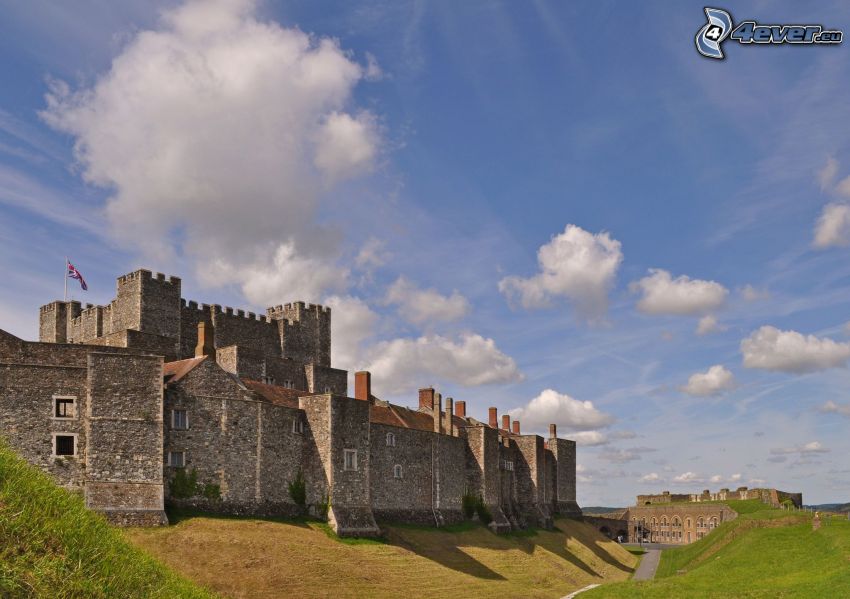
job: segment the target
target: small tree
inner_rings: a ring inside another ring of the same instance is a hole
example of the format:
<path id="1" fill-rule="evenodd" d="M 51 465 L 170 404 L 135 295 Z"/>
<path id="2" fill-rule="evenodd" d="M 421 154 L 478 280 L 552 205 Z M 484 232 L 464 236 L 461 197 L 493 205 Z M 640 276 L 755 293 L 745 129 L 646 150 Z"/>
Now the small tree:
<path id="1" fill-rule="evenodd" d="M 466 520 L 471 520 L 475 514 L 478 501 L 478 497 L 470 492 L 468 490 L 462 497 L 462 511 Z"/>
<path id="2" fill-rule="evenodd" d="M 475 509 L 479 519 L 482 524 L 486 526 L 490 524 L 493 520 L 492 515 L 489 509 L 485 503 L 482 497 L 479 495 L 476 502 Z"/>
<path id="3" fill-rule="evenodd" d="M 170 484 L 170 494 L 172 498 L 179 499 L 187 499 L 197 494 L 198 492 L 197 473 L 194 467 L 187 476 L 185 468 L 177 468 Z"/>
<path id="4" fill-rule="evenodd" d="M 293 501 L 298 506 L 299 511 L 303 512 L 306 505 L 306 485 L 302 471 L 299 469 L 294 480 L 290 482 L 288 486 L 289 494 Z"/>

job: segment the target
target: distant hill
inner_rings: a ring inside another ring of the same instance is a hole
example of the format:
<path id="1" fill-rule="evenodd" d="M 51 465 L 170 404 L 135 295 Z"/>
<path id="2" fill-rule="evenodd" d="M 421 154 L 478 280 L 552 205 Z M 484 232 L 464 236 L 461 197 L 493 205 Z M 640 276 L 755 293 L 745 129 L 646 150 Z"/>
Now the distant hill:
<path id="1" fill-rule="evenodd" d="M 827 504 L 823 504 L 809 505 L 803 506 L 807 509 L 812 509 L 816 511 L 841 512 L 850 512 L 850 503 L 831 503 Z"/>
<path id="2" fill-rule="evenodd" d="M 48 476 L 21 459 L 0 440 L 0 597 L 40 597 L 203 598 L 214 596 L 182 578 L 125 540 L 121 531 L 110 527 L 102 516 L 92 513 L 84 507 L 82 498 L 56 486 Z"/>

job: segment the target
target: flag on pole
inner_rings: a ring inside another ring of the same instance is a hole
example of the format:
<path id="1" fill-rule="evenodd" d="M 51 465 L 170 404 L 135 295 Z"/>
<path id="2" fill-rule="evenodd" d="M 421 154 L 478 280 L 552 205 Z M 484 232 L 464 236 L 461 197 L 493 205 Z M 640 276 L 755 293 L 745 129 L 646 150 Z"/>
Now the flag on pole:
<path id="1" fill-rule="evenodd" d="M 77 270 L 73 264 L 66 260 L 67 266 L 67 277 L 73 279 L 78 280 L 83 291 L 87 291 L 87 285 L 81 273 Z"/>

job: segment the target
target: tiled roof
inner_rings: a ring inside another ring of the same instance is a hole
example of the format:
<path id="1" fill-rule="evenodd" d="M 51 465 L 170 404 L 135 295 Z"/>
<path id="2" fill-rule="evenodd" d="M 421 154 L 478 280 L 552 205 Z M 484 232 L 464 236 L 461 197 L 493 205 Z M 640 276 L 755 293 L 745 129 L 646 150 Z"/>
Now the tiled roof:
<path id="1" fill-rule="evenodd" d="M 253 380 L 243 379 L 242 381 L 247 388 L 261 396 L 264 399 L 274 404 L 297 409 L 299 406 L 298 398 L 304 396 L 312 395 L 309 392 L 300 390 L 292 389 L 276 385 L 272 385 Z"/>
<path id="2" fill-rule="evenodd" d="M 163 376 L 166 384 L 177 382 L 185 376 L 203 361 L 208 356 L 203 356 L 172 362 L 168 362 L 163 365 Z"/>
<path id="3" fill-rule="evenodd" d="M 434 431 L 434 422 L 432 414 L 411 409 L 406 407 L 390 404 L 385 407 L 380 405 L 372 404 L 370 407 L 370 422 L 387 425 L 426 431 Z M 453 426 L 456 428 L 467 426 L 467 422 L 462 418 L 456 416 L 452 416 Z"/>

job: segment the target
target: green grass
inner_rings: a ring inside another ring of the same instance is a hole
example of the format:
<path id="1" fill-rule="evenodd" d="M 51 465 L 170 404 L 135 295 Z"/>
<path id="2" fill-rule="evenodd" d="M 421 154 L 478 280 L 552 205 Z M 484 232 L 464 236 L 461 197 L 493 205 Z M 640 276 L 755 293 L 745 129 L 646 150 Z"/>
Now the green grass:
<path id="1" fill-rule="evenodd" d="M 56 486 L 48 476 L 19 458 L 0 441 L 0 597 L 102 597 L 201 598 L 214 596 L 171 571 L 141 550 L 130 545 L 119 530 L 110 527 L 102 517 L 86 510 L 80 497 Z"/>
<path id="2" fill-rule="evenodd" d="M 821 530 L 813 531 L 810 514 L 768 508 L 763 503 L 743 502 L 727 502 L 741 514 L 737 519 L 725 523 L 701 540 L 683 547 L 664 551 L 654 581 L 618 583 L 603 586 L 582 595 L 582 599 L 605 597 L 644 598 L 655 597 L 792 597 L 813 598 L 850 596 L 850 523 L 844 518 L 824 519 Z"/>

